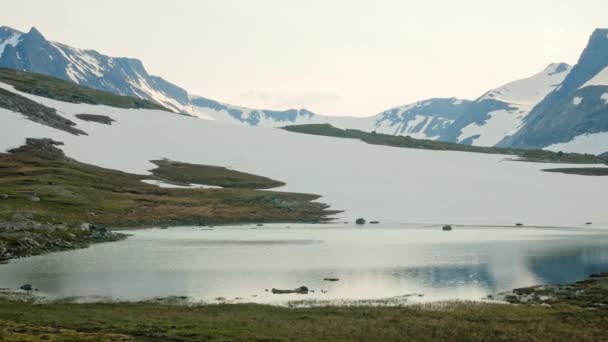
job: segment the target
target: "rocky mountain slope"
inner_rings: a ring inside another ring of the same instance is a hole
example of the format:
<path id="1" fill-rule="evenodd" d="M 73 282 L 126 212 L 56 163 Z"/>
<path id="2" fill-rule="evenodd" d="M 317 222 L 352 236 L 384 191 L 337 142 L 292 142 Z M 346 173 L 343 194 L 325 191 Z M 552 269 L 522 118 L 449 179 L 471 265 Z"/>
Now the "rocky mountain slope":
<path id="1" fill-rule="evenodd" d="M 526 120 L 524 126 L 516 134 L 501 141 L 499 145 L 531 148 L 540 147 L 545 147 L 558 144 L 567 150 L 569 142 L 582 147 L 581 141 L 597 139 L 595 146 L 598 153 L 608 151 L 608 29 L 599 29 L 594 31 L 590 38 L 587 46 L 582 53 L 577 63 L 559 87 L 540 102 L 532 111 Z"/>
<path id="2" fill-rule="evenodd" d="M 570 66 L 562 63 L 550 65 L 542 71 L 530 77 L 512 82 L 487 92 L 474 101 L 453 98 L 447 99 L 437 98 L 418 102 L 407 106 L 397 107 L 379 114 L 376 120 L 376 130 L 383 133 L 399 135 L 408 135 L 413 137 L 484 146 L 493 146 L 505 137 L 514 134 L 521 126 L 525 118 L 535 105 L 562 82 L 570 70 Z"/>

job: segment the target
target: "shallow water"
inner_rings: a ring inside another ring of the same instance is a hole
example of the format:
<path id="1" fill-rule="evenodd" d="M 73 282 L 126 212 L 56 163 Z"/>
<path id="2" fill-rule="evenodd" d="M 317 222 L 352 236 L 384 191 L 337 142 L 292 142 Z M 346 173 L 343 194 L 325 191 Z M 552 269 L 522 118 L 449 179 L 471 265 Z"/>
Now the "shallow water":
<path id="1" fill-rule="evenodd" d="M 0 267 L 0 287 L 15 288 L 27 283 L 39 289 L 40 293 L 54 297 L 80 297 L 84 300 L 138 300 L 170 296 L 188 296 L 194 301 L 214 302 L 225 301 L 283 304 L 293 300 L 314 300 L 342 304 L 360 300 L 372 300 L 403 296 L 398 300 L 413 302 L 456 299 L 477 300 L 493 293 L 536 284 L 569 282 L 585 278 L 590 273 L 608 270 L 608 230 L 596 228 L 566 228 L 456 227 L 452 232 L 443 232 L 438 226 L 402 225 L 369 225 L 362 228 L 349 225 L 278 225 L 221 227 L 212 230 L 189 227 L 132 231 L 133 236 L 121 242 L 94 245 L 88 249 L 56 253 L 16 260 Z M 303 284 L 316 292 L 307 294 L 274 295 L 266 291 L 273 288 L 292 289 Z M 341 279 L 336 282 L 323 281 L 328 277 Z"/>

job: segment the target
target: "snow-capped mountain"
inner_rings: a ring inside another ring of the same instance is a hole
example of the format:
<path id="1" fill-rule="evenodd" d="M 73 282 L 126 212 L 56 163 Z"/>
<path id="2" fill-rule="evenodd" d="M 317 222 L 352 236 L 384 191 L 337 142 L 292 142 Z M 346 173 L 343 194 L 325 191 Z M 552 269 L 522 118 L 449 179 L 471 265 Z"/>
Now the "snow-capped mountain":
<path id="1" fill-rule="evenodd" d="M 489 91 L 474 101 L 453 98 L 447 99 L 432 99 L 401 107 L 397 107 L 378 114 L 376 122 L 376 127 L 380 132 L 393 134 L 408 135 L 413 137 L 454 142 L 484 146 L 493 146 L 505 137 L 514 134 L 521 126 L 524 119 L 536 104 L 552 91 L 559 86 L 570 70 L 570 66 L 562 63 L 550 65 L 539 73 L 528 78 L 511 82 L 495 89 Z"/>
<path id="2" fill-rule="evenodd" d="M 282 126 L 290 124 L 321 122 L 323 118 L 316 118 L 316 114 L 304 109 L 294 109 L 279 111 L 252 109 L 222 103 L 199 96 L 190 94 L 184 89 L 156 76 L 150 75 L 138 59 L 107 56 L 93 50 L 84 50 L 47 40 L 35 27 L 26 33 L 7 27 L 0 27 L 0 67 L 8 68 L 44 74 L 72 81 L 80 85 L 121 95 L 136 97 L 152 101 L 174 111 L 213 120 L 257 126 Z"/>
<path id="3" fill-rule="evenodd" d="M 25 71 L 40 73 L 72 81 L 80 85 L 117 94 L 137 97 L 153 101 L 165 107 L 178 112 L 184 112 L 189 104 L 189 98 L 187 92 L 183 89 L 170 83 L 159 77 L 148 74 L 141 61 L 136 59 L 109 57 L 92 50 L 83 50 L 47 40 L 37 29 L 32 28 L 29 32 L 25 33 L 3 26 L 0 30 L 0 66 Z"/>
<path id="4" fill-rule="evenodd" d="M 508 146 L 530 148 L 539 148 L 562 149 L 566 151 L 593 152 L 599 153 L 608 151 L 608 29 L 597 29 L 591 36 L 587 46 L 582 53 L 577 63 L 559 87 L 540 102 L 530 113 L 521 129 L 511 137 L 506 138 L 500 142 L 500 146 Z"/>
<path id="5" fill-rule="evenodd" d="M 596 30 L 575 68 L 563 63 L 552 64 L 535 75 L 509 83 L 487 92 L 475 100 L 448 98 L 435 98 L 393 108 L 376 115 L 364 118 L 327 116 L 315 114 L 305 109 L 271 110 L 247 108 L 220 102 L 188 93 L 185 89 L 147 72 L 140 60 L 129 58 L 110 57 L 93 50 L 84 50 L 47 40 L 35 27 L 26 33 L 6 27 L 0 27 L 0 67 L 41 73 L 71 81 L 81 85 L 122 95 L 132 96 L 152 101 L 176 112 L 184 113 L 204 119 L 249 126 L 278 127 L 297 124 L 328 123 L 340 128 L 349 128 L 483 146 L 506 146 L 560 149 L 596 153 L 608 151 L 608 30 Z"/>

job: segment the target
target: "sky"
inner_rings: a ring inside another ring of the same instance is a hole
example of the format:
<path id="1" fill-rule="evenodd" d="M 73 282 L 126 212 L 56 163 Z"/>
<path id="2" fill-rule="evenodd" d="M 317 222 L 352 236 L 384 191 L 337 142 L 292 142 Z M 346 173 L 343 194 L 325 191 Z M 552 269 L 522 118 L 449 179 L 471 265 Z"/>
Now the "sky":
<path id="1" fill-rule="evenodd" d="M 608 27 L 608 0 L 368 0 L 191 0 L 154 1 L 140 0 L 2 0 L 0 24 L 24 31 L 35 25 L 48 39 L 114 56 L 136 57 L 142 60 L 149 73 L 160 76 L 186 89 L 191 93 L 231 104 L 262 109 L 306 108 L 320 114 L 335 115 L 369 116 L 390 108 L 433 97 L 455 97 L 473 99 L 502 84 L 535 74 L 552 62 L 575 63 L 593 30 L 599 27 Z"/>

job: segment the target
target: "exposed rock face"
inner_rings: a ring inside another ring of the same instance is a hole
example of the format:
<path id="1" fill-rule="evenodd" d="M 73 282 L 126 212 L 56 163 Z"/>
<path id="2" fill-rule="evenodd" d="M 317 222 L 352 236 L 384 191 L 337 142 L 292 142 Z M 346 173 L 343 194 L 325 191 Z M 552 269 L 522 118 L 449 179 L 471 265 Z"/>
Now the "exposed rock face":
<path id="1" fill-rule="evenodd" d="M 55 146 L 60 146 L 65 145 L 61 142 L 46 138 L 41 139 L 31 138 L 26 138 L 26 144 L 20 147 L 13 149 L 9 150 L 10 153 L 19 153 L 28 152 L 34 154 L 38 156 L 46 159 L 57 160 L 61 160 L 66 158 L 66 157 L 63 151 Z"/>

